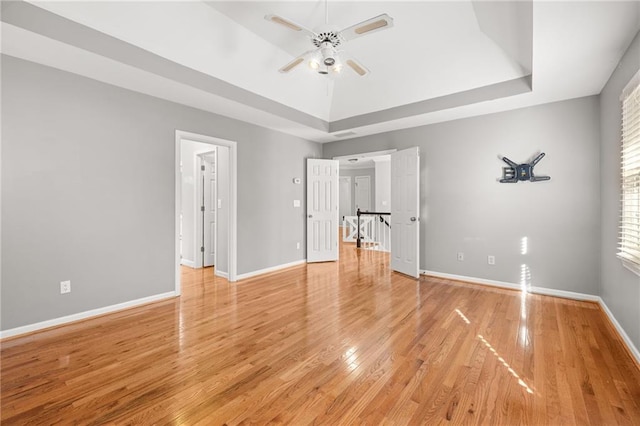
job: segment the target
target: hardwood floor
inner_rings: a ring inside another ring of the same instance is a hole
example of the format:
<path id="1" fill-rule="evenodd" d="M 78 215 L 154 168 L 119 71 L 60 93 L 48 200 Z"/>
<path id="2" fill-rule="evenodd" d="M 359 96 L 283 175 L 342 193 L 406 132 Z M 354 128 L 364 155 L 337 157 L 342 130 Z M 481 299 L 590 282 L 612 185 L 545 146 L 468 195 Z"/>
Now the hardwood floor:
<path id="1" fill-rule="evenodd" d="M 347 244 L 341 249 L 341 262 L 301 266 L 233 284 L 213 276 L 212 271 L 183 269 L 183 297 L 1 342 L 1 418 L 3 424 L 237 424 L 241 423 L 324 424 L 418 424 L 575 425 L 640 424 L 640 372 L 597 304 L 521 293 L 428 277 L 415 280 L 388 271 L 388 254 L 358 250 Z"/>

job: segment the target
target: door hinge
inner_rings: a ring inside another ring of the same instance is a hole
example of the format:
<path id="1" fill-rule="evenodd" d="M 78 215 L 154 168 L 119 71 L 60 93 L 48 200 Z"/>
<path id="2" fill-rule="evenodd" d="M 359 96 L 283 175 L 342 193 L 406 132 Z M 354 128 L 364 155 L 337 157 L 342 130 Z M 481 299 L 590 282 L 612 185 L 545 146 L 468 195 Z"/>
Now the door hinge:
<path id="1" fill-rule="evenodd" d="M 201 206 L 201 212 L 204 212 L 205 210 L 205 206 Z"/>
<path id="2" fill-rule="evenodd" d="M 200 251 L 203 252 L 205 251 L 205 249 L 202 245 Z"/>
<path id="3" fill-rule="evenodd" d="M 205 165 L 201 165 L 201 170 L 204 171 L 205 171 Z"/>

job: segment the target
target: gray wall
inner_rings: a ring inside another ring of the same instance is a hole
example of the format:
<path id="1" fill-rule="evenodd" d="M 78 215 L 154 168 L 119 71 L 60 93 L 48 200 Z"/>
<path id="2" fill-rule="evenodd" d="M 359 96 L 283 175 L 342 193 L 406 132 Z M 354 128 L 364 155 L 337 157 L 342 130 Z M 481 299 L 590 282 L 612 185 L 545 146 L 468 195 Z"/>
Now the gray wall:
<path id="1" fill-rule="evenodd" d="M 339 171 L 340 176 L 351 176 L 351 203 L 353 210 L 351 215 L 355 215 L 356 213 L 355 194 L 356 196 L 355 178 L 358 176 L 369 176 L 370 180 L 370 199 L 371 211 L 374 211 L 375 205 L 375 167 L 368 168 L 364 168 L 352 169 L 341 167 Z"/>
<path id="2" fill-rule="evenodd" d="M 321 145 L 242 122 L 158 99 L 22 60 L 2 56 L 2 252 L 1 326 L 3 330 L 174 290 L 174 195 L 175 129 L 238 141 L 238 252 L 238 274 L 304 259 L 304 252 L 295 248 L 295 241 L 305 241 L 304 200 L 305 157 L 321 157 Z M 72 294 L 59 295 L 59 281 L 72 280 Z M 302 209 L 291 208 L 293 198 L 302 200 Z M 302 177 L 303 185 L 292 185 L 292 177 Z"/>
<path id="3" fill-rule="evenodd" d="M 522 268 L 526 283 L 536 286 L 592 294 L 599 294 L 600 215 L 599 200 L 599 99 L 595 96 L 370 136 L 323 145 L 324 158 L 396 148 L 401 149 L 418 145 L 421 153 L 421 203 L 420 268 L 427 270 L 521 284 Z M 548 154 L 536 167 L 536 173 L 553 177 L 549 182 L 506 184 L 497 183 L 505 164 L 497 157 L 503 155 L 518 163 L 527 161 L 540 150 Z M 527 254 L 521 254 L 522 237 L 528 238 Z M 496 255 L 496 266 L 487 265 L 487 255 Z M 458 251 L 464 252 L 465 260 L 459 263 L 455 257 Z"/>
<path id="4" fill-rule="evenodd" d="M 601 187 L 602 246 L 601 259 L 602 264 L 601 295 L 605 302 L 637 348 L 640 348 L 640 277 L 623 267 L 620 261 L 616 256 L 617 250 L 620 203 L 621 106 L 619 98 L 624 87 L 640 68 L 640 32 L 634 40 L 600 95 L 601 119 Z"/>

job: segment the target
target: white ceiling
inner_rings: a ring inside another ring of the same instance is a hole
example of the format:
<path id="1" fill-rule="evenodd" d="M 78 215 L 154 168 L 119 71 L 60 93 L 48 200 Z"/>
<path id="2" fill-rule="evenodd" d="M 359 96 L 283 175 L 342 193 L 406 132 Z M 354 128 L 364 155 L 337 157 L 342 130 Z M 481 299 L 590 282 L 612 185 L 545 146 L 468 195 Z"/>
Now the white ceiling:
<path id="1" fill-rule="evenodd" d="M 41 2 L 2 4 L 2 52 L 170 100 L 321 142 L 339 140 L 334 134 L 349 133 L 348 138 L 599 93 L 640 26 L 640 2 L 581 1 L 561 2 L 475 2 L 457 1 L 363 2 L 329 2 L 329 23 L 338 30 L 385 12 L 394 18 L 394 27 L 347 42 L 343 49 L 369 68 L 372 73 L 362 78 L 346 68 L 338 77 L 323 77 L 304 65 L 285 75 L 276 71 L 312 45 L 304 36 L 262 19 L 267 13 L 279 14 L 315 30 L 325 22 L 324 1 L 256 2 L 237 1 Z"/>

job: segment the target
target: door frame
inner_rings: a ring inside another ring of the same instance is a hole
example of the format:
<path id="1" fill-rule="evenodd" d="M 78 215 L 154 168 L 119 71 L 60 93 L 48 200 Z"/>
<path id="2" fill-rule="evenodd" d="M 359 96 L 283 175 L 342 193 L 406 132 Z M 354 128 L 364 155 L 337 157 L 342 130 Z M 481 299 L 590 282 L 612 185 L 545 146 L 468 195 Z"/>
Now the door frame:
<path id="1" fill-rule="evenodd" d="M 353 154 L 349 155 L 335 156 L 331 159 L 335 160 L 348 159 L 358 158 L 358 159 L 362 158 L 362 159 L 371 157 L 375 157 L 383 155 L 389 155 L 393 153 L 398 151 L 398 149 L 389 149 L 387 150 L 371 152 Z"/>
<path id="2" fill-rule="evenodd" d="M 174 265 L 174 271 L 175 291 L 176 295 L 181 295 L 180 264 L 180 220 L 182 193 L 182 180 L 180 167 L 181 161 L 181 144 L 183 139 L 215 145 L 224 146 L 229 148 L 229 225 L 228 258 L 229 262 L 228 269 L 228 282 L 235 282 L 237 279 L 237 142 L 189 132 L 180 130 L 175 130 L 175 186 L 174 190 L 175 198 L 175 209 L 174 238 L 175 242 Z"/>
<path id="3" fill-rule="evenodd" d="M 194 250 L 195 256 L 194 266 L 203 265 L 204 261 L 204 253 L 199 249 L 204 242 L 204 229 L 202 225 L 204 213 L 200 210 L 203 192 L 204 192 L 203 181 L 204 174 L 202 172 L 201 167 L 203 163 L 203 157 L 215 153 L 217 157 L 217 151 L 214 150 L 195 154 L 196 158 L 196 170 L 198 178 L 197 185 L 194 185 L 195 192 L 194 203 L 195 224 L 194 229 Z M 217 260 L 217 239 L 218 235 L 217 228 L 217 216 L 218 212 L 216 207 L 215 218 L 216 216 L 216 234 L 215 239 L 212 243 L 214 247 L 214 267 Z M 216 177 L 216 198 L 218 194 L 217 186 L 218 182 L 217 175 Z M 199 237 L 201 243 L 200 245 L 197 241 Z M 217 160 L 216 162 L 216 174 L 217 172 Z"/>

